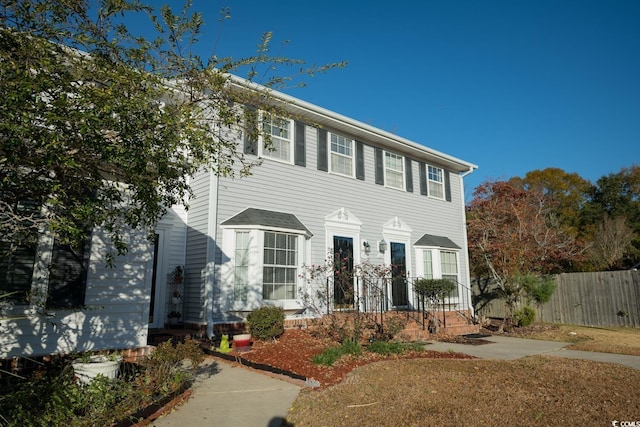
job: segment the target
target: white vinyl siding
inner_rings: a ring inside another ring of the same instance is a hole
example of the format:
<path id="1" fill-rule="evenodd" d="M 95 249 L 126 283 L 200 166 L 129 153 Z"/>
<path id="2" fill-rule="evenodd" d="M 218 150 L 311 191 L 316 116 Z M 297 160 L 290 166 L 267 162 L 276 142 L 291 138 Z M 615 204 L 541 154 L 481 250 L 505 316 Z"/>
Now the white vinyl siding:
<path id="1" fill-rule="evenodd" d="M 444 199 L 444 174 L 443 169 L 428 165 L 428 192 L 429 196 L 440 199 Z"/>
<path id="2" fill-rule="evenodd" d="M 270 147 L 267 142 L 264 138 L 261 144 L 261 155 L 265 157 L 289 163 L 293 163 L 293 120 L 280 118 L 265 114 L 263 121 L 263 130 L 270 140 Z"/>
<path id="3" fill-rule="evenodd" d="M 404 190 L 404 159 L 403 157 L 389 152 L 385 152 L 385 182 L 386 186 L 399 189 Z"/>
<path id="4" fill-rule="evenodd" d="M 352 177 L 354 176 L 355 165 L 354 146 L 354 141 L 343 136 L 331 133 L 330 136 L 330 171 L 335 173 Z"/>
<path id="5" fill-rule="evenodd" d="M 298 256 L 297 245 L 297 240 L 298 236 L 291 234 L 269 232 L 265 232 L 264 239 L 263 276 L 263 299 L 268 300 L 296 299 L 297 273 L 297 260 Z"/>

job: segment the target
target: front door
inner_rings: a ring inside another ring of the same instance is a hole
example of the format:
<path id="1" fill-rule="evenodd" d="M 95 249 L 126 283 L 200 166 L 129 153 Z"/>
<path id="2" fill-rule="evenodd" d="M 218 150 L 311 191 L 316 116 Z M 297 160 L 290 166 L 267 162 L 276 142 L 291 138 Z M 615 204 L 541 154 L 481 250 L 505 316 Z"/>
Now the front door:
<path id="1" fill-rule="evenodd" d="M 392 280 L 391 286 L 392 300 L 392 305 L 395 307 L 409 306 L 408 295 L 408 291 L 406 277 L 407 268 L 406 265 L 406 258 L 405 243 L 391 242 L 390 246 L 391 250 Z"/>
<path id="2" fill-rule="evenodd" d="M 353 239 L 349 237 L 334 236 L 333 240 L 334 252 L 334 262 L 333 293 L 334 307 L 340 309 L 354 308 L 354 286 L 353 269 L 354 265 L 353 254 Z"/>

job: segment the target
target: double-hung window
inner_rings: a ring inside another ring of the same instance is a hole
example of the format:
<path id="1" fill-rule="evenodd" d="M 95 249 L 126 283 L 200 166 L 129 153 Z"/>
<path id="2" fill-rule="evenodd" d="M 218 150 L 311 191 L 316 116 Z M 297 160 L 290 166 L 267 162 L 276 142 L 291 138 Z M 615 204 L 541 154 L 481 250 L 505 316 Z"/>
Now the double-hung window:
<path id="1" fill-rule="evenodd" d="M 428 192 L 429 196 L 440 199 L 444 199 L 444 174 L 443 169 L 428 165 Z"/>
<path id="2" fill-rule="evenodd" d="M 456 284 L 456 286 L 449 296 L 450 298 L 454 298 L 458 296 L 458 289 L 457 285 L 459 281 L 458 271 L 457 252 L 441 250 L 440 253 L 441 273 L 442 279 L 447 279 L 451 281 Z"/>
<path id="3" fill-rule="evenodd" d="M 297 244 L 298 236 L 294 234 L 290 234 L 278 232 L 264 232 L 263 269 L 263 300 L 273 300 L 296 299 L 297 270 L 297 263 L 298 253 Z"/>
<path id="4" fill-rule="evenodd" d="M 265 113 L 263 116 L 263 132 L 261 148 L 262 156 L 273 159 L 289 163 L 293 163 L 293 124 L 292 120 L 278 117 Z"/>
<path id="5" fill-rule="evenodd" d="M 404 162 L 403 157 L 389 152 L 385 152 L 385 182 L 386 186 L 404 190 Z"/>
<path id="6" fill-rule="evenodd" d="M 249 255 L 250 235 L 250 231 L 237 231 L 235 234 L 235 255 L 234 278 L 234 301 L 246 301 L 248 296 L 249 278 Z"/>
<path id="7" fill-rule="evenodd" d="M 331 172 L 339 174 L 353 177 L 355 168 L 354 141 L 343 136 L 331 133 L 330 136 L 330 148 L 331 152 L 330 161 L 331 165 L 330 168 Z"/>

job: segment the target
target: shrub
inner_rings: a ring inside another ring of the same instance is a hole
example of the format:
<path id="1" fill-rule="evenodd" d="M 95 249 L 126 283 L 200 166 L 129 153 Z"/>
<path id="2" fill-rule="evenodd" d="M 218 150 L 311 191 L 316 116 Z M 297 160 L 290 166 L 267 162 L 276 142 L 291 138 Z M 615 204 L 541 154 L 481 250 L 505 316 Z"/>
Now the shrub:
<path id="1" fill-rule="evenodd" d="M 400 343 L 396 342 L 380 341 L 375 341 L 369 345 L 368 349 L 370 352 L 385 355 L 396 354 L 401 354 L 404 350 L 404 346 Z"/>
<path id="2" fill-rule="evenodd" d="M 428 299 L 440 300 L 451 293 L 452 291 L 456 289 L 457 284 L 448 279 L 431 279 L 419 278 L 414 283 L 414 289 L 417 294 Z"/>
<path id="3" fill-rule="evenodd" d="M 152 403 L 180 392 L 188 386 L 192 378 L 189 368 L 196 368 L 204 359 L 204 354 L 197 343 L 187 337 L 184 342 L 174 345 L 170 342 L 161 343 L 151 355 L 141 359 L 140 364 L 125 363 L 120 376 L 112 380 L 100 375 L 87 384 L 79 384 L 74 377 L 75 375 L 71 362 L 72 358 L 55 357 L 28 378 L 17 378 L 6 386 L 0 387 L 0 426 L 19 427 L 25 426 L 42 427 L 69 425 L 74 427 L 95 426 L 110 426 L 127 419 L 135 421 L 132 414 Z M 190 365 L 185 363 L 185 360 L 191 361 Z"/>
<path id="4" fill-rule="evenodd" d="M 342 354 L 359 355 L 362 353 L 362 348 L 359 342 L 352 340 L 348 340 L 344 342 L 343 342 L 341 346 L 341 348 Z"/>
<path id="5" fill-rule="evenodd" d="M 275 339 L 276 338 L 284 333 L 284 324 L 285 316 L 284 311 L 281 307 L 269 306 L 264 306 L 253 311 L 248 315 L 247 320 L 249 327 L 250 334 L 254 337 L 261 340 Z"/>
<path id="6" fill-rule="evenodd" d="M 424 345 L 419 343 L 402 343 L 398 342 L 378 341 L 374 341 L 369 345 L 368 350 L 370 352 L 384 355 L 397 354 L 401 354 L 407 351 L 420 351 L 424 350 Z"/>
<path id="7" fill-rule="evenodd" d="M 313 356 L 312 359 L 313 363 L 320 365 L 331 366 L 343 355 L 343 351 L 341 346 L 334 346 L 326 348 L 322 353 Z"/>
<path id="8" fill-rule="evenodd" d="M 534 309 L 528 306 L 526 306 L 521 309 L 514 311 L 513 316 L 515 324 L 519 327 L 525 327 L 531 325 L 535 321 L 536 313 Z"/>

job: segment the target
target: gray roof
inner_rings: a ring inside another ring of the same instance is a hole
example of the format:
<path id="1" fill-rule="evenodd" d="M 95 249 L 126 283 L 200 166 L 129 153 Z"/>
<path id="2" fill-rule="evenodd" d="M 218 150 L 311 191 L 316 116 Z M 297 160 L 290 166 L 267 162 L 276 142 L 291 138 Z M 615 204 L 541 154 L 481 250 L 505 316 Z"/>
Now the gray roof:
<path id="1" fill-rule="evenodd" d="M 422 246 L 437 247 L 455 249 L 462 249 L 447 237 L 430 235 L 425 233 L 416 243 L 415 241 L 415 246 Z"/>
<path id="2" fill-rule="evenodd" d="M 248 208 L 220 224 L 226 226 L 249 225 L 260 226 L 281 229 L 301 230 L 309 237 L 313 235 L 296 216 L 292 214 L 253 208 Z"/>

